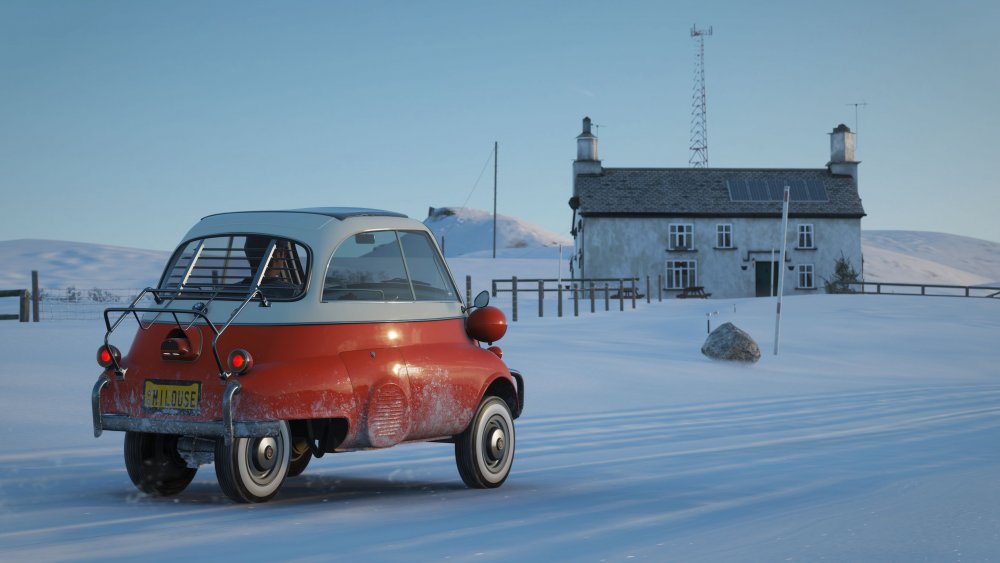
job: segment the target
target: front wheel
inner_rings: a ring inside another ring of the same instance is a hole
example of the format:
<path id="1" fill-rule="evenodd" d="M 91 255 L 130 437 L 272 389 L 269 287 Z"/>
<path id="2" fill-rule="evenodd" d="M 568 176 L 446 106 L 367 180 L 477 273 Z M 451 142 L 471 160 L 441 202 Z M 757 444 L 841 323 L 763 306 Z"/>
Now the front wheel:
<path id="1" fill-rule="evenodd" d="M 506 402 L 497 397 L 487 397 L 480 405 L 472 421 L 463 433 L 456 437 L 455 446 L 456 463 L 460 474 L 465 484 L 471 488 L 496 488 L 503 484 L 509 474 L 513 461 L 515 446 L 515 432 L 510 409 Z"/>
<path id="2" fill-rule="evenodd" d="M 290 462 L 291 441 L 288 423 L 281 420 L 279 434 L 273 437 L 234 438 L 228 446 L 221 437 L 216 443 L 215 454 L 215 468 L 219 484 L 224 493 L 234 501 L 242 503 L 253 503 L 267 501 L 277 493 L 287 476 Z"/>
<path id="3" fill-rule="evenodd" d="M 172 435 L 127 431 L 124 440 L 124 456 L 127 473 L 135 486 L 141 491 L 154 496 L 170 496 L 178 494 L 184 490 L 196 475 L 197 468 L 189 468 L 177 451 L 178 436 Z"/>

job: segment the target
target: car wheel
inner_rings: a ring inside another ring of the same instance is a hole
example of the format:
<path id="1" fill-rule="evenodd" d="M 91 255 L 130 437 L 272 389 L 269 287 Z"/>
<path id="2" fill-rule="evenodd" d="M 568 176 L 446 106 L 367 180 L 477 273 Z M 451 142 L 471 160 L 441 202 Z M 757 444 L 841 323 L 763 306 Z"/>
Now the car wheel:
<path id="1" fill-rule="evenodd" d="M 271 498 L 278 492 L 288 473 L 291 447 L 290 431 L 287 422 L 281 421 L 279 435 L 271 437 L 234 438 L 228 446 L 222 438 L 217 440 L 215 451 L 215 468 L 219 484 L 224 493 L 234 501 L 244 503 L 264 502 Z"/>
<path id="2" fill-rule="evenodd" d="M 125 436 L 124 445 L 124 456 L 126 469 L 132 482 L 139 490 L 151 495 L 160 496 L 171 496 L 181 493 L 193 479 L 197 471 L 197 468 L 189 468 L 178 452 L 177 447 L 178 436 L 161 434 L 128 431 Z"/>
<path id="3" fill-rule="evenodd" d="M 308 441 L 304 439 L 294 439 L 290 455 L 290 462 L 287 477 L 294 477 L 300 475 L 306 468 L 313 457 L 310 446 Z"/>
<path id="4" fill-rule="evenodd" d="M 493 488 L 501 486 L 508 476 L 512 465 L 515 448 L 515 432 L 510 409 L 506 402 L 496 397 L 487 397 L 480 405 L 470 425 L 456 438 L 455 445 L 456 464 L 463 480 L 470 488 Z"/>

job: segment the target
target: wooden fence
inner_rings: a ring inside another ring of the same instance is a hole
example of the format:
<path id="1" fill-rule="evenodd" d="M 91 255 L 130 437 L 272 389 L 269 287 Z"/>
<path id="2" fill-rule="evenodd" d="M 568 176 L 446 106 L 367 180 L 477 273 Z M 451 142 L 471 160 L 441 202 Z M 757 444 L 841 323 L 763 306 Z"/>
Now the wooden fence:
<path id="1" fill-rule="evenodd" d="M 849 293 L 888 295 L 906 295 L 939 296 L 985 298 L 1000 298 L 1000 287 L 992 286 L 969 286 L 930 284 L 922 284 L 879 282 L 849 282 L 841 284 L 851 289 Z"/>
<path id="2" fill-rule="evenodd" d="M 546 294 L 555 294 L 556 315 L 561 318 L 564 314 L 564 302 L 567 297 L 572 302 L 574 316 L 579 316 L 581 300 L 586 305 L 589 300 L 590 313 L 596 312 L 602 300 L 605 312 L 611 310 L 611 301 L 617 301 L 619 311 L 624 311 L 626 300 L 630 303 L 632 309 L 636 308 L 637 301 L 644 299 L 647 303 L 651 303 L 653 287 L 648 275 L 645 279 L 645 294 L 640 283 L 640 278 L 588 278 L 574 279 L 536 278 L 520 279 L 516 277 L 492 280 L 492 294 L 495 298 L 500 293 L 511 293 L 511 322 L 517 322 L 519 312 L 518 305 L 519 293 L 537 297 L 538 317 L 544 317 L 545 311 Z M 662 276 L 658 276 L 656 288 L 658 302 L 663 300 L 663 289 Z M 467 286 L 471 283 L 467 277 Z"/>
<path id="3" fill-rule="evenodd" d="M 26 289 L 19 289 L 15 290 L 0 290 L 0 298 L 9 297 L 18 297 L 19 301 L 18 314 L 0 314 L 0 320 L 18 320 L 21 322 L 28 322 L 30 318 L 29 306 L 30 292 Z"/>

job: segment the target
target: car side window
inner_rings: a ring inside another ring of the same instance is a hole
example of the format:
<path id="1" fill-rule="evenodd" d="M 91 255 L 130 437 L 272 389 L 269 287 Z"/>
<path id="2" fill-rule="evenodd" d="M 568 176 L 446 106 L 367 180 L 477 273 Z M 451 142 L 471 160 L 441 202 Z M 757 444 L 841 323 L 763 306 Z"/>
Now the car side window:
<path id="1" fill-rule="evenodd" d="M 323 295 L 323 301 L 414 301 L 414 293 L 406 272 L 398 237 L 395 231 L 377 231 L 356 234 L 342 242 L 332 257 L 326 274 Z"/>
<path id="2" fill-rule="evenodd" d="M 426 233 L 415 231 L 401 231 L 399 235 L 414 291 L 418 301 L 453 301 L 458 299 L 454 285 L 450 280 L 450 276 L 440 256 Z"/>

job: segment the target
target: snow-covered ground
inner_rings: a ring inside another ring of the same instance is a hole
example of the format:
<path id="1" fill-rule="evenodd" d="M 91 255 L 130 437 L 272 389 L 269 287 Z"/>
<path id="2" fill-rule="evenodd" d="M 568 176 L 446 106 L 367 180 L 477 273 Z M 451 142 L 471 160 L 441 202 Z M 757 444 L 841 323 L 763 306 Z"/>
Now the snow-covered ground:
<path id="1" fill-rule="evenodd" d="M 159 500 L 136 492 L 124 471 L 121 433 L 92 437 L 89 398 L 98 370 L 93 356 L 104 335 L 100 320 L 30 323 L 0 322 L 0 434 L 6 447 L 0 453 L 0 561 L 229 559 L 272 560 L 625 561 L 991 561 L 1000 557 L 1000 300 L 888 296 L 812 295 L 784 300 L 780 353 L 773 356 L 775 303 L 770 299 L 641 301 L 635 309 L 553 318 L 523 314 L 500 343 L 506 362 L 526 374 L 526 413 L 517 423 L 518 449 L 510 480 L 497 491 L 473 491 L 461 485 L 450 445 L 406 445 L 380 451 L 332 455 L 313 461 L 304 475 L 289 480 L 273 502 L 252 506 L 234 505 L 219 491 L 211 465 L 202 467 L 192 485 L 179 497 Z M 116 264 L 119 279 L 155 281 L 167 253 L 117 262 L 113 254 L 66 252 L 81 247 L 55 242 L 47 251 L 63 268 L 61 278 L 82 288 L 104 283 L 93 263 Z M 448 261 L 457 277 L 472 275 L 476 292 L 495 277 L 556 277 L 560 263 L 550 254 L 542 258 L 453 258 Z M 710 361 L 699 353 L 708 323 L 732 321 L 761 344 L 763 358 L 752 367 Z M 959 245 L 937 255 L 926 248 L 916 257 L 886 243 L 879 247 L 967 272 L 990 259 L 978 245 Z M 0 255 L 10 255 L 17 244 L 0 242 Z M 31 252 L 17 251 L 26 266 Z M 930 234 L 941 244 L 951 236 Z M 30 266 L 47 272 L 44 260 Z"/>

